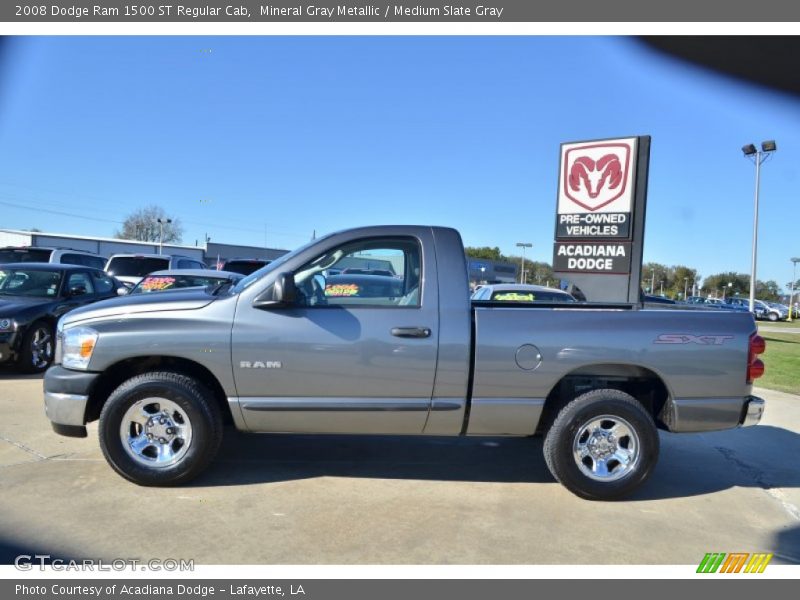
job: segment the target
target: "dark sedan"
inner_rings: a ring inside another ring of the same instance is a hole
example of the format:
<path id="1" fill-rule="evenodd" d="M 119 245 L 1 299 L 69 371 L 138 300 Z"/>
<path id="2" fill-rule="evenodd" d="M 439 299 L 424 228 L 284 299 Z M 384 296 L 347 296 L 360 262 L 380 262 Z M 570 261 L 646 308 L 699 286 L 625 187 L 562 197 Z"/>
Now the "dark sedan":
<path id="1" fill-rule="evenodd" d="M 55 349 L 55 329 L 59 317 L 72 309 L 100 300 L 117 296 L 122 285 L 116 280 L 100 270 L 76 265 L 41 263 L 14 263 L 0 265 L 0 364 L 15 364 L 22 371 L 34 373 L 45 371 L 52 361 Z"/>

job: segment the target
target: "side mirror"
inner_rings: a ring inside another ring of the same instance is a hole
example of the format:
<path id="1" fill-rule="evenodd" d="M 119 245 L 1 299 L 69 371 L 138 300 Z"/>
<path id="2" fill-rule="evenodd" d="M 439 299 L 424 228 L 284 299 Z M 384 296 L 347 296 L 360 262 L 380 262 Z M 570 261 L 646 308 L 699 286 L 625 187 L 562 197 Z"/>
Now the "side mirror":
<path id="1" fill-rule="evenodd" d="M 84 295 L 87 293 L 86 287 L 82 285 L 77 285 L 70 288 L 68 294 L 71 297 L 79 296 Z"/>
<path id="2" fill-rule="evenodd" d="M 256 308 L 276 308 L 290 306 L 295 304 L 297 297 L 297 290 L 293 274 L 291 273 L 280 273 L 274 283 L 271 289 L 271 293 L 268 292 L 255 300 L 253 304 Z"/>
<path id="3" fill-rule="evenodd" d="M 117 288 L 117 295 L 122 296 L 129 294 L 129 289 L 124 286 L 120 286 L 122 287 Z"/>

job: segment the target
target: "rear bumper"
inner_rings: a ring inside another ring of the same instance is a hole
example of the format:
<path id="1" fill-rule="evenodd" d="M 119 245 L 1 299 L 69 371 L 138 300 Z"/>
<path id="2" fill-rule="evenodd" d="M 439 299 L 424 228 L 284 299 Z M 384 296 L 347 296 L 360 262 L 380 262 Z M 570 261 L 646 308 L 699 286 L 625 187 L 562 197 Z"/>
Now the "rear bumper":
<path id="1" fill-rule="evenodd" d="M 745 404 L 745 408 L 740 423 L 742 427 L 757 425 L 762 418 L 765 407 L 765 401 L 759 397 L 749 396 Z"/>
<path id="2" fill-rule="evenodd" d="M 669 430 L 673 432 L 698 432 L 724 430 L 744 426 L 749 426 L 758 424 L 764 411 L 765 403 L 763 399 L 752 396 L 729 398 L 694 398 L 672 399 L 666 403 L 659 417 Z"/>
<path id="3" fill-rule="evenodd" d="M 44 379 L 44 401 L 46 414 L 51 422 L 56 433 L 73 437 L 86 437 L 85 421 L 86 409 L 91 389 L 99 374 L 68 370 L 55 365 L 46 371 Z"/>

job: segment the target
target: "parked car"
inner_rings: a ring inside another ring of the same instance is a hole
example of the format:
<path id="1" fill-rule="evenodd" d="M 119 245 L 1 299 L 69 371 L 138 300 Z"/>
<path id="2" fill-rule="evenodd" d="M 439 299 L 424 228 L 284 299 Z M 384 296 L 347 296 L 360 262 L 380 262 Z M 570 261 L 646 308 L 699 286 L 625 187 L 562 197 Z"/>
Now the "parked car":
<path id="1" fill-rule="evenodd" d="M 768 303 L 762 300 L 754 299 L 754 315 L 757 319 L 773 321 L 784 320 L 788 318 L 788 308 L 781 305 L 772 306 Z M 734 306 L 743 310 L 749 310 L 749 298 L 736 298 L 729 299 L 729 303 Z"/>
<path id="2" fill-rule="evenodd" d="M 232 258 L 224 261 L 219 269 L 225 271 L 238 273 L 244 275 L 248 275 L 265 266 L 271 262 L 271 260 L 251 258 Z"/>
<path id="3" fill-rule="evenodd" d="M 175 255 L 149 254 L 113 254 L 105 265 L 105 271 L 123 282 L 131 288 L 147 275 L 156 271 L 182 269 L 209 269 L 202 261 L 185 256 Z"/>
<path id="4" fill-rule="evenodd" d="M 106 260 L 103 256 L 85 251 L 66 248 L 26 246 L 9 247 L 0 248 L 0 264 L 15 263 L 28 263 L 32 262 L 43 263 L 70 264 L 86 266 L 102 270 L 106 264 Z"/>
<path id="5" fill-rule="evenodd" d="M 57 320 L 70 310 L 100 300 L 118 296 L 121 285 L 101 270 L 81 266 L 46 263 L 10 263 L 0 265 L 0 364 L 16 363 L 18 368 L 26 372 L 43 372 L 53 360 L 55 347 L 55 329 Z"/>
<path id="6" fill-rule="evenodd" d="M 215 294 L 209 288 L 113 299 L 74 311 L 59 321 L 58 364 L 46 371 L 43 402 L 56 433 L 85 438 L 87 422 L 98 420 L 99 445 L 110 466 L 121 476 L 140 485 L 162 486 L 183 484 L 206 470 L 220 447 L 226 419 L 242 431 L 267 433 L 511 436 L 544 435 L 544 460 L 554 478 L 583 499 L 619 499 L 639 488 L 655 470 L 659 454 L 659 431 L 702 432 L 757 424 L 766 404 L 753 394 L 752 382 L 763 374 L 764 364 L 758 357 L 766 348 L 751 314 L 730 310 L 626 310 L 566 302 L 555 306 L 491 301 L 469 303 L 467 265 L 459 232 L 443 227 L 382 226 L 343 231 L 319 238 Z M 394 278 L 372 275 L 328 275 L 329 271 L 366 252 L 392 254 L 403 267 Z"/>
<path id="7" fill-rule="evenodd" d="M 235 283 L 244 277 L 242 274 L 224 271 L 193 269 L 185 269 L 183 270 L 166 270 L 153 272 L 146 276 L 131 290 L 130 294 L 139 294 L 208 286 L 217 284 L 222 282 Z"/>
<path id="8" fill-rule="evenodd" d="M 662 296 L 653 295 L 649 294 L 644 294 L 642 297 L 643 302 L 653 304 L 662 304 L 675 305 L 678 303 L 676 301 Z"/>
<path id="9" fill-rule="evenodd" d="M 528 284 L 491 284 L 480 287 L 472 295 L 470 299 L 503 302 L 536 302 L 545 303 L 576 302 L 575 298 L 568 293 L 559 289 L 544 286 Z"/>

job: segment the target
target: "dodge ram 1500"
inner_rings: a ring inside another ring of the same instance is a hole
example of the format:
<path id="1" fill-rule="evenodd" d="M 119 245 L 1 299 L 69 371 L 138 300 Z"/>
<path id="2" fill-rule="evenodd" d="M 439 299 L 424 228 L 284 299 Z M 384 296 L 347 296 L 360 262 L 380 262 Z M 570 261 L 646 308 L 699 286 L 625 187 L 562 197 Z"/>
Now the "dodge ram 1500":
<path id="1" fill-rule="evenodd" d="M 659 431 L 698 432 L 757 424 L 765 402 L 751 395 L 752 381 L 762 373 L 764 344 L 749 313 L 644 308 L 632 305 L 604 306 L 588 303 L 550 304 L 470 300 L 464 249 L 458 232 L 445 227 L 379 226 L 344 231 L 323 237 L 282 257 L 236 283 L 200 290 L 117 298 L 70 312 L 58 323 L 55 365 L 47 371 L 44 382 L 45 407 L 56 433 L 86 437 L 86 423 L 99 419 L 100 446 L 110 465 L 122 476 L 141 485 L 173 485 L 188 481 L 208 467 L 220 445 L 225 420 L 248 432 L 497 436 L 544 436 L 544 459 L 554 477 L 575 494 L 588 499 L 615 499 L 631 493 L 651 474 L 659 454 Z"/>

